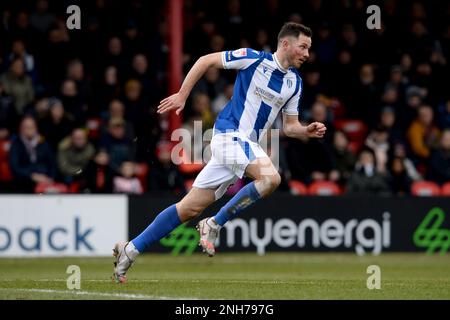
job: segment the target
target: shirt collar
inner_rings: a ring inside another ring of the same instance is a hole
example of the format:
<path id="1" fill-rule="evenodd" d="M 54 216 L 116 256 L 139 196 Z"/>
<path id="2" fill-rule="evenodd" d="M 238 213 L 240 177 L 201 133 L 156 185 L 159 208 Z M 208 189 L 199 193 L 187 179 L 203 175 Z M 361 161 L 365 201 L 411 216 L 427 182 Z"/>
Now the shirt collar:
<path id="1" fill-rule="evenodd" d="M 277 66 L 282 72 L 286 73 L 290 70 L 288 69 L 283 68 L 277 58 L 275 53 L 273 54 L 272 55 L 274 60 Z"/>

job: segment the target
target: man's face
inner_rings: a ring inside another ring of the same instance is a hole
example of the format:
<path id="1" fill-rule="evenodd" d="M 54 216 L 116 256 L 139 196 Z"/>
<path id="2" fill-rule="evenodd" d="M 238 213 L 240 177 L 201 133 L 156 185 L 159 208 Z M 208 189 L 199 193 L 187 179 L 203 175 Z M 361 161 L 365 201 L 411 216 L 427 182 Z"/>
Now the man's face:
<path id="1" fill-rule="evenodd" d="M 298 69 L 304 62 L 306 62 L 309 57 L 309 50 L 311 47 L 312 41 L 311 43 L 311 38 L 304 35 L 300 34 L 298 38 L 292 37 L 287 37 L 286 54 L 290 65 Z"/>
<path id="2" fill-rule="evenodd" d="M 74 130 L 72 134 L 72 143 L 75 148 L 79 148 L 80 149 L 85 147 L 87 143 L 87 137 L 85 131 L 80 129 L 76 129 L 78 130 Z"/>
<path id="3" fill-rule="evenodd" d="M 21 124 L 20 129 L 20 131 L 21 135 L 27 139 L 32 139 L 37 133 L 37 129 L 36 124 L 34 120 L 30 118 L 26 118 L 26 120 L 25 118 Z"/>

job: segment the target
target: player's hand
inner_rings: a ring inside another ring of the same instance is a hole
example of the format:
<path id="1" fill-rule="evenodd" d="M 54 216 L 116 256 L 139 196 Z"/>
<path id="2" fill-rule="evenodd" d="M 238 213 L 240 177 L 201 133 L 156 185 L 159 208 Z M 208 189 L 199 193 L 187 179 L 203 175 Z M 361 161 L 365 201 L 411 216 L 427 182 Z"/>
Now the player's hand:
<path id="1" fill-rule="evenodd" d="M 179 115 L 180 113 L 184 108 L 185 104 L 185 99 L 178 93 L 176 93 L 164 99 L 160 102 L 160 104 L 157 109 L 157 113 L 162 114 L 171 110 L 176 110 L 176 114 Z"/>
<path id="2" fill-rule="evenodd" d="M 322 138 L 324 135 L 326 131 L 326 127 L 323 123 L 317 122 L 313 122 L 306 127 L 306 133 L 308 137 L 313 138 Z"/>

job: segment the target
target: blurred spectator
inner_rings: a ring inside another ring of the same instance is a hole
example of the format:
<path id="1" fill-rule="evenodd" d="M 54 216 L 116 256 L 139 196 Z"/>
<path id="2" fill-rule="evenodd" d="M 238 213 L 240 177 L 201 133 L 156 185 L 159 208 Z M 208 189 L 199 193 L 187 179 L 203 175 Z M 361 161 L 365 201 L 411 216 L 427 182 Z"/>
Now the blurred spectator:
<path id="1" fill-rule="evenodd" d="M 190 128 L 192 124 L 193 126 L 193 121 L 202 121 L 202 128 L 203 132 L 208 129 L 213 127 L 214 121 L 213 115 L 212 113 L 211 104 L 209 96 L 203 93 L 196 93 L 192 98 L 192 115 L 187 119 L 187 124 Z"/>
<path id="2" fill-rule="evenodd" d="M 445 101 L 445 102 L 440 104 L 438 108 L 438 114 L 437 118 L 439 125 L 440 129 L 449 129 L 450 127 L 450 98 Z"/>
<path id="3" fill-rule="evenodd" d="M 118 75 L 118 69 L 114 66 L 109 66 L 105 68 L 105 69 L 101 80 L 96 84 L 95 95 L 95 103 L 97 107 L 95 111 L 99 112 L 106 109 L 111 100 L 119 97 L 120 93 L 120 85 Z"/>
<path id="4" fill-rule="evenodd" d="M 150 170 L 149 183 L 149 191 L 154 192 L 162 191 L 168 192 L 172 191 L 185 192 L 184 182 L 182 176 L 179 171 L 176 165 L 172 162 L 171 155 L 171 148 L 169 142 L 159 142 L 156 151 L 157 160 L 154 165 Z"/>
<path id="5" fill-rule="evenodd" d="M 193 92 L 193 96 L 197 93 L 204 93 L 208 95 L 211 100 L 218 96 L 219 94 L 223 93 L 226 85 L 226 80 L 222 77 L 219 69 L 215 68 L 209 68 L 206 72 L 203 78 L 199 80 L 195 86 Z"/>
<path id="6" fill-rule="evenodd" d="M 118 71 L 120 76 L 124 74 L 127 68 L 126 58 L 123 52 L 123 48 L 121 38 L 114 36 L 109 39 L 107 46 L 107 52 L 105 56 L 104 55 L 104 60 L 105 66 L 112 66 L 116 67 Z"/>
<path id="7" fill-rule="evenodd" d="M 142 90 L 148 94 L 151 102 L 156 103 L 160 95 L 161 95 L 159 87 L 157 86 L 156 79 L 150 73 L 149 68 L 149 64 L 146 55 L 139 53 L 134 56 L 132 60 L 132 69 L 129 78 L 135 79 L 139 81 L 142 86 Z"/>
<path id="8" fill-rule="evenodd" d="M 417 116 L 410 126 L 407 132 L 407 138 L 413 154 L 420 163 L 425 163 L 429 156 L 432 148 L 437 147 L 439 140 L 440 130 L 433 124 L 434 116 L 433 109 L 427 105 L 420 105 Z"/>
<path id="9" fill-rule="evenodd" d="M 118 99 L 113 99 L 109 104 L 108 110 L 102 114 L 102 126 L 101 130 L 102 136 L 106 135 L 108 132 L 108 128 L 110 119 L 117 118 L 121 118 L 125 121 L 126 135 L 128 138 L 133 139 L 135 135 L 134 136 L 134 131 L 133 124 L 130 122 L 125 120 L 125 108 L 124 104 Z"/>
<path id="10" fill-rule="evenodd" d="M 24 117 L 20 124 L 19 135 L 14 138 L 11 145 L 10 154 L 10 166 L 15 179 L 18 192 L 33 192 L 36 183 L 51 183 L 56 175 L 56 168 L 54 156 L 48 144 L 44 141 L 43 137 L 39 134 L 35 120 L 31 117 Z"/>
<path id="11" fill-rule="evenodd" d="M 425 97 L 424 92 L 419 88 L 415 86 L 409 86 L 406 91 L 406 107 L 400 114 L 400 119 L 403 130 L 406 130 L 411 123 L 416 117 L 418 112 L 419 107 L 422 103 Z"/>
<path id="12" fill-rule="evenodd" d="M 78 59 L 73 59 L 68 63 L 67 68 L 67 75 L 66 73 L 67 78 L 75 82 L 76 88 L 76 92 L 75 96 L 80 100 L 80 103 L 86 103 L 90 97 L 91 93 L 90 90 L 90 83 L 86 77 L 84 67 L 84 65 L 82 61 Z M 84 112 L 87 110 L 83 110 Z"/>
<path id="13" fill-rule="evenodd" d="M 216 115 L 225 107 L 225 106 L 231 99 L 233 95 L 234 88 L 234 84 L 227 84 L 224 89 L 224 91 L 218 94 L 214 99 L 211 104 L 212 104 L 212 110 L 215 116 Z"/>
<path id="14" fill-rule="evenodd" d="M 382 108 L 380 115 L 380 119 L 378 127 L 384 127 L 387 132 L 389 139 L 389 143 L 391 144 L 395 142 L 404 141 L 404 136 L 403 131 L 399 128 L 398 124 L 397 117 L 395 110 L 389 106 L 385 106 L 387 107 Z"/>
<path id="15" fill-rule="evenodd" d="M 25 45 L 25 44 L 22 40 L 18 39 L 15 39 L 12 44 L 11 53 L 9 57 L 9 62 L 11 62 L 18 58 L 18 59 L 22 59 L 24 63 L 26 73 L 32 77 L 34 80 L 35 74 L 34 75 L 35 67 L 35 63 L 34 56 L 28 52 L 27 51 Z"/>
<path id="16" fill-rule="evenodd" d="M 82 128 L 75 128 L 72 132 L 70 136 L 62 140 L 58 147 L 57 161 L 59 170 L 65 183 L 71 183 L 75 181 L 86 179 L 86 169 L 90 160 L 92 160 L 95 154 L 95 148 L 88 140 L 86 129 Z"/>
<path id="17" fill-rule="evenodd" d="M 75 80 L 67 79 L 62 82 L 60 95 L 61 101 L 65 109 L 73 118 L 78 125 L 84 124 L 86 120 L 86 105 L 84 105 L 78 92 L 78 90 Z"/>
<path id="18" fill-rule="evenodd" d="M 430 160 L 430 167 L 428 178 L 440 184 L 442 184 L 446 182 L 450 182 L 450 129 L 444 130 L 440 139 L 440 143 L 438 148 L 431 153 Z"/>
<path id="19" fill-rule="evenodd" d="M 75 125 L 73 118 L 70 114 L 67 114 L 62 103 L 60 99 L 54 98 L 50 98 L 48 101 L 49 111 L 48 115 L 39 121 L 39 127 L 40 131 L 45 138 L 53 152 L 57 153 L 56 152 L 58 149 L 58 145 L 62 139 L 69 135 L 72 131 Z"/>
<path id="20" fill-rule="evenodd" d="M 135 175 L 135 165 L 133 162 L 125 161 L 120 165 L 120 176 L 114 177 L 113 182 L 113 193 L 139 194 L 143 194 L 143 188 L 139 179 Z"/>
<path id="21" fill-rule="evenodd" d="M 351 103 L 348 106 L 348 117 L 353 118 L 362 119 L 371 129 L 375 125 L 374 120 L 376 120 L 376 116 L 379 112 L 376 107 L 378 100 L 378 89 L 375 80 L 375 72 L 373 64 L 363 64 L 359 71 L 359 76 L 357 82 L 354 86 Z"/>
<path id="22" fill-rule="evenodd" d="M 389 142 L 389 135 L 387 130 L 383 127 L 378 127 L 370 132 L 364 144 L 373 151 L 375 156 L 377 165 L 376 168 L 377 172 L 383 175 L 387 174 L 388 151 L 390 147 Z"/>
<path id="23" fill-rule="evenodd" d="M 41 33 L 43 34 L 47 32 L 47 31 L 51 25 L 55 20 L 55 16 L 51 13 L 48 12 L 48 0 L 38 0 L 36 3 L 36 10 L 30 17 L 30 24 L 37 30 Z"/>
<path id="24" fill-rule="evenodd" d="M 409 176 L 407 172 L 406 168 L 402 159 L 396 156 L 392 161 L 389 168 L 389 181 L 390 187 L 394 195 L 404 195 L 410 193 L 411 183 L 412 181 Z"/>
<path id="25" fill-rule="evenodd" d="M 14 109 L 13 98 L 4 91 L 4 86 L 0 81 L 0 128 L 8 131 L 8 135 L 14 132 L 18 124 L 18 117 L 15 107 Z"/>
<path id="26" fill-rule="evenodd" d="M 93 159 L 89 163 L 86 170 L 87 181 L 87 185 L 84 189 L 88 192 L 95 193 L 112 193 L 112 185 L 113 173 L 109 165 L 110 161 L 108 153 L 104 150 L 100 149 Z"/>
<path id="27" fill-rule="evenodd" d="M 354 170 L 347 183 L 346 188 L 347 193 L 352 194 L 364 194 L 389 195 L 391 192 L 389 187 L 384 177 L 377 172 L 376 169 L 375 157 L 372 151 L 365 149 L 359 155 Z"/>
<path id="28" fill-rule="evenodd" d="M 133 143 L 130 139 L 126 137 L 125 122 L 123 118 L 113 118 L 109 120 L 108 129 L 108 134 L 104 136 L 100 143 L 100 148 L 105 149 L 109 156 L 109 164 L 113 171 L 115 173 L 119 174 L 121 164 L 125 161 L 134 161 L 135 155 L 135 147 Z"/>
<path id="29" fill-rule="evenodd" d="M 142 95 L 142 85 L 137 79 L 131 79 L 126 82 L 125 87 L 125 96 L 123 100 L 126 107 L 125 109 L 126 115 L 126 119 L 134 123 L 141 119 L 142 115 L 145 114 L 145 110 L 149 108 L 149 104 L 146 100 Z"/>
<path id="30" fill-rule="evenodd" d="M 354 155 L 349 148 L 349 142 L 347 136 L 341 131 L 335 131 L 333 138 L 333 146 L 332 151 L 336 169 L 338 173 L 338 177 L 337 181 L 342 185 L 345 185 L 351 174 L 353 170 L 355 165 L 356 159 Z"/>
<path id="31" fill-rule="evenodd" d="M 8 71 L 0 76 L 0 80 L 3 84 L 5 93 L 9 94 L 13 97 L 16 110 L 19 115 L 22 115 L 25 108 L 28 105 L 33 101 L 34 97 L 34 89 L 32 85 L 32 81 L 30 77 L 26 73 L 24 61 L 20 58 L 15 58 L 12 62 L 10 67 Z"/>
<path id="32" fill-rule="evenodd" d="M 401 142 L 395 142 L 390 149 L 389 162 L 389 166 L 392 167 L 391 162 L 392 162 L 394 158 L 398 158 L 402 160 L 403 164 L 404 167 L 408 176 L 409 180 L 414 181 L 419 181 L 423 180 L 422 176 L 421 175 L 416 168 L 413 162 L 410 158 L 407 157 L 407 149 L 405 145 Z"/>

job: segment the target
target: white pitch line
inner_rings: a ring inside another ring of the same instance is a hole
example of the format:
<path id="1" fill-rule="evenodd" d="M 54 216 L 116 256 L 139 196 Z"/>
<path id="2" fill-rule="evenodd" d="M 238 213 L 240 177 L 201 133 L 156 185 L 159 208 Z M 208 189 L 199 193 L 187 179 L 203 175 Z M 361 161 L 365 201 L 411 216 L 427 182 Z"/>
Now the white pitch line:
<path id="1" fill-rule="evenodd" d="M 111 293 L 86 291 L 70 290 L 38 289 L 14 288 L 0 288 L 0 290 L 7 291 L 32 292 L 36 293 L 59 294 L 77 295 L 96 296 L 115 298 L 143 299 L 152 300 L 196 300 L 196 298 L 171 297 L 163 296 L 154 296 L 138 294 Z"/>
<path id="2" fill-rule="evenodd" d="M 309 281 L 305 280 L 299 280 L 295 281 L 283 280 L 243 280 L 233 279 L 229 280 L 225 279 L 209 279 L 205 280 L 199 279 L 132 279 L 128 279 L 126 283 L 141 282 L 153 283 L 166 282 L 180 282 L 201 283 L 206 281 L 209 282 L 215 282 L 223 284 L 230 283 L 256 284 L 262 285 L 281 284 L 303 284 Z M 0 281 L 1 282 L 14 282 L 18 281 L 41 282 L 66 282 L 68 279 L 4 279 Z M 81 282 L 97 282 L 101 283 L 112 282 L 112 280 L 102 279 L 86 279 Z"/>

